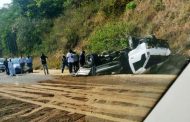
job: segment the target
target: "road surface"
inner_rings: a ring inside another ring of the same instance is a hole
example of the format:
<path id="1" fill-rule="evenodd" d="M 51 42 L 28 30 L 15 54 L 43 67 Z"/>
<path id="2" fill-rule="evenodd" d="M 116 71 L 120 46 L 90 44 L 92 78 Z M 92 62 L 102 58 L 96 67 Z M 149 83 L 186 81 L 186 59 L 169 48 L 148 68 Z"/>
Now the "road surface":
<path id="1" fill-rule="evenodd" d="M 21 122 L 19 121 L 26 122 L 30 121 L 33 122 L 47 122 L 45 121 L 53 122 L 57 121 L 64 122 L 74 122 L 72 121 L 81 122 L 108 122 L 112 121 L 121 122 L 138 122 L 142 121 L 147 114 L 155 104 L 171 82 L 176 77 L 172 75 L 121 75 L 105 76 L 83 77 L 74 77 L 66 75 L 64 76 L 45 76 L 39 73 L 35 73 L 31 74 L 22 75 L 14 77 L 8 77 L 3 74 L 0 74 L 0 120 L 7 122 Z"/>
<path id="2" fill-rule="evenodd" d="M 47 80 L 53 78 L 49 75 L 45 76 L 46 75 L 40 74 L 37 72 L 36 72 L 32 74 L 19 74 L 15 76 L 9 76 L 4 74 L 6 73 L 0 73 L 0 83 L 15 84 L 24 84 L 22 83 L 26 84 L 30 84 L 35 83 L 38 81 L 42 81 Z"/>

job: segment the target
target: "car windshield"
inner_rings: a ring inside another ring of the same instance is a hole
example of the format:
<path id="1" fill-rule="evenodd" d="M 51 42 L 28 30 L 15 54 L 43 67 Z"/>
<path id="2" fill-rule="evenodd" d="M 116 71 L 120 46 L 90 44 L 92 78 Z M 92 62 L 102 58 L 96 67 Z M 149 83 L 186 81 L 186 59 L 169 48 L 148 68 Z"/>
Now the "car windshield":
<path id="1" fill-rule="evenodd" d="M 4 58 L 0 58 L 0 62 L 4 62 Z"/>
<path id="2" fill-rule="evenodd" d="M 19 64 L 19 59 L 17 58 L 15 59 L 10 60 L 15 64 Z"/>

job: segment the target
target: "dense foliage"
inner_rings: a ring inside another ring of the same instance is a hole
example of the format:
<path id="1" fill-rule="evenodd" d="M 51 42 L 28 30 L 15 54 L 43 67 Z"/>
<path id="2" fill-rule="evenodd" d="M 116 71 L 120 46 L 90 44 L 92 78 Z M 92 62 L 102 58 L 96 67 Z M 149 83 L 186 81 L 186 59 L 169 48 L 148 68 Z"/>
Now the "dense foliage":
<path id="1" fill-rule="evenodd" d="M 128 45 L 128 40 L 127 42 L 128 35 L 129 35 L 134 31 L 135 27 L 133 23 L 119 22 L 110 22 L 101 27 L 97 28 L 94 33 L 90 36 L 89 41 L 90 39 L 89 49 L 94 52 L 100 52 L 98 53 L 105 51 L 120 50 L 118 49 L 126 48 Z"/>
<path id="2" fill-rule="evenodd" d="M 100 29 L 101 24 L 105 23 L 104 19 L 111 16 L 111 17 L 120 15 L 121 13 L 125 11 L 126 6 L 131 0 L 79 0 L 13 0 L 9 6 L 0 9 L 0 55 L 10 55 L 31 54 L 33 55 L 38 54 L 43 51 L 43 52 L 50 53 L 60 49 L 64 51 L 65 50 L 71 48 L 75 48 L 79 44 L 80 40 L 91 40 L 89 46 L 85 46 L 92 51 L 97 51 L 105 50 L 109 49 L 99 45 L 104 45 L 108 41 L 108 46 L 118 45 L 118 47 L 126 46 L 125 42 L 122 41 L 121 36 L 132 31 L 133 30 L 129 24 L 125 23 L 109 23 L 104 25 L 102 29 Z M 101 16 L 106 15 L 105 16 L 101 23 L 96 14 L 103 12 Z M 112 41 L 116 39 L 121 39 L 121 41 Z M 94 28 L 97 32 L 93 32 Z"/>
<path id="3" fill-rule="evenodd" d="M 170 46 L 174 49 L 181 51 L 185 50 L 189 39 L 189 34 L 190 28 L 189 19 L 190 5 L 188 0 L 181 1 L 173 0 L 173 2 L 166 0 L 143 0 L 145 1 L 137 0 L 12 0 L 12 3 L 3 8 L 0 8 L 0 56 L 14 56 L 22 54 L 25 55 L 30 54 L 38 57 L 41 52 L 48 53 L 50 56 L 55 56 L 51 59 L 58 58 L 70 48 L 80 51 L 84 49 L 90 52 L 98 52 L 121 49 L 127 47 L 127 35 L 133 35 L 142 36 L 154 33 L 157 37 L 169 40 Z"/>
<path id="4" fill-rule="evenodd" d="M 64 6 L 63 8 L 64 3 L 63 0 L 13 0 L 11 4 L 7 7 L 0 9 L 0 45 L 1 43 L 0 50 L 0 54 L 8 55 L 13 54 L 13 55 L 17 55 L 21 53 L 25 54 L 29 54 L 36 50 L 40 50 L 40 45 L 42 44 L 43 38 L 42 34 L 48 33 L 53 25 L 52 19 L 59 16 L 63 12 Z"/>

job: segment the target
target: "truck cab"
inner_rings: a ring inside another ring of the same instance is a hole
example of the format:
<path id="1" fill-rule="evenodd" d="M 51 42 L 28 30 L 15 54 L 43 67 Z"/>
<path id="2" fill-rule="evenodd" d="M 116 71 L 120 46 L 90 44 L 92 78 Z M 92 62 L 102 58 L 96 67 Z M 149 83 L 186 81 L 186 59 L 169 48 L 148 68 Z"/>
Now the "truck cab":
<path id="1" fill-rule="evenodd" d="M 144 73 L 152 66 L 160 63 L 167 59 L 167 58 L 171 53 L 168 43 L 167 43 L 163 40 L 156 39 L 155 37 L 150 36 L 143 38 L 139 39 L 131 40 L 135 38 L 130 38 L 129 40 L 130 48 L 132 48 L 130 52 L 128 54 L 129 59 L 129 64 L 131 69 L 134 74 L 139 74 Z"/>

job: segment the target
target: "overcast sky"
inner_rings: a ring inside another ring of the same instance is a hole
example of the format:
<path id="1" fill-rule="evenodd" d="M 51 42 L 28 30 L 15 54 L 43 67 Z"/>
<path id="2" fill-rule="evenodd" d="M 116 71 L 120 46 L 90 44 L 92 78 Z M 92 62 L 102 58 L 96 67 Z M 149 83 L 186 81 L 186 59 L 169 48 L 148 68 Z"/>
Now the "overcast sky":
<path id="1" fill-rule="evenodd" d="M 4 5 L 2 4 L 11 3 L 12 0 L 0 0 L 0 8 Z"/>

